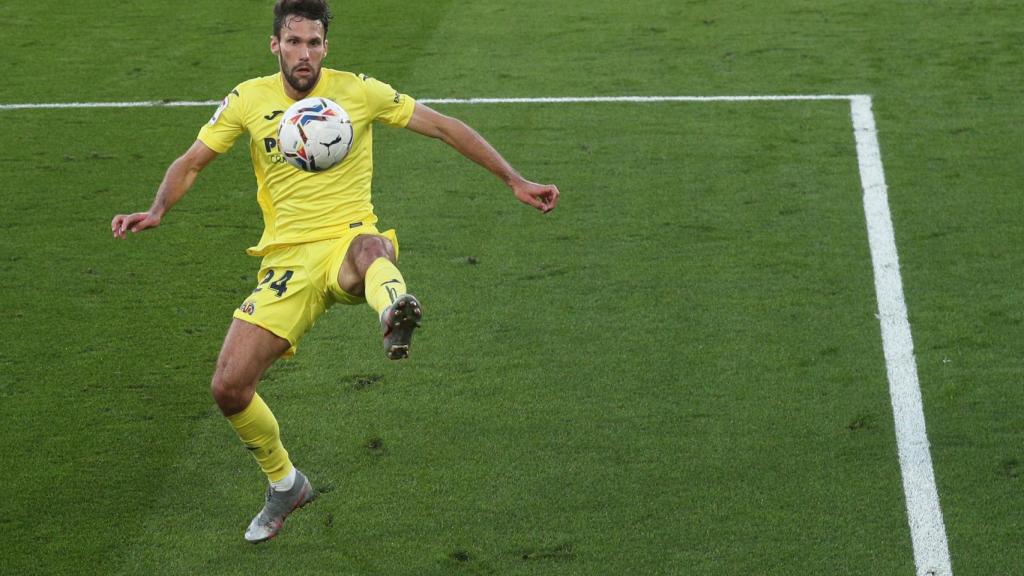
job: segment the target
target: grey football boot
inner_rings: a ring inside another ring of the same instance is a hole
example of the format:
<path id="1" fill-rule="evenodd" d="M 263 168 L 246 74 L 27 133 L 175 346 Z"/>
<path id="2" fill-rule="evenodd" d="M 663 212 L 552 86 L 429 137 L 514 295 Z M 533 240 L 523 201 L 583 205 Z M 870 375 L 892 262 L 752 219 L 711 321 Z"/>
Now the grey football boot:
<path id="1" fill-rule="evenodd" d="M 288 515 L 296 509 L 304 506 L 316 498 L 316 494 L 307 478 L 296 468 L 296 478 L 291 490 L 285 491 L 275 491 L 272 486 L 268 486 L 265 505 L 258 515 L 252 519 L 244 535 L 247 541 L 255 544 L 269 540 L 276 536 Z"/>
<path id="2" fill-rule="evenodd" d="M 422 311 L 418 300 L 412 294 L 402 294 L 382 313 L 381 322 L 385 355 L 392 360 L 408 358 L 412 334 L 415 328 L 419 327 L 422 316 Z"/>

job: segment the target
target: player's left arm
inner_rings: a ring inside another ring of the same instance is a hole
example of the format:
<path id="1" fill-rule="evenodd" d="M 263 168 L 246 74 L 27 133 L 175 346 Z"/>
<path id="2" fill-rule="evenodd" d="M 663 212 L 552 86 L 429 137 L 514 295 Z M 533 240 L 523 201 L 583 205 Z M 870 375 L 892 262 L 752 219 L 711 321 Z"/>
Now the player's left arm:
<path id="1" fill-rule="evenodd" d="M 553 185 L 535 183 L 525 179 L 481 136 L 469 126 L 455 118 L 447 116 L 417 102 L 407 128 L 420 134 L 442 140 L 464 156 L 487 169 L 503 181 L 511 188 L 517 199 L 546 213 L 554 209 L 557 204 L 559 196 L 558 188 Z"/>

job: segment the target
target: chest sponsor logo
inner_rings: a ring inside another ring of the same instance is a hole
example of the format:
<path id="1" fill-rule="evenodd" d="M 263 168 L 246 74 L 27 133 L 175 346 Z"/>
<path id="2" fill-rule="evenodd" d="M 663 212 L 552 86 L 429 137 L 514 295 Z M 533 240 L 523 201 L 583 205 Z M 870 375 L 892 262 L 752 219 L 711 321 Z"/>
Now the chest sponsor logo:
<path id="1" fill-rule="evenodd" d="M 280 153 L 277 139 L 273 137 L 265 137 L 263 140 L 265 152 L 268 156 L 269 162 L 273 164 L 280 164 L 285 162 L 284 156 Z"/>

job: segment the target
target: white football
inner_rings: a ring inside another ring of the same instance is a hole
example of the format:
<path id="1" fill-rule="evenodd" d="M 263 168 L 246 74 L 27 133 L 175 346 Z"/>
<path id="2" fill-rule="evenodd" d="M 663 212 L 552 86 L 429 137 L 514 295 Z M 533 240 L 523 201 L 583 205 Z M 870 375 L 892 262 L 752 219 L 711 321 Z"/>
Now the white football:
<path id="1" fill-rule="evenodd" d="M 347 156 L 353 141 L 353 130 L 349 116 L 338 104 L 326 98 L 312 97 L 295 102 L 284 114 L 278 129 L 279 149 L 288 163 L 302 170 L 310 172 L 322 172 L 341 162 Z"/>

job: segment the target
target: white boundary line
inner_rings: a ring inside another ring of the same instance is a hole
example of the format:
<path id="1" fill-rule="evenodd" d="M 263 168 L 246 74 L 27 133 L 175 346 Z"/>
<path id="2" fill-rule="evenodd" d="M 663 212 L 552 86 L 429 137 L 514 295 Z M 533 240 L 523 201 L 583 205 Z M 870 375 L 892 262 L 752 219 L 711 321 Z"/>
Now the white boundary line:
<path id="1" fill-rule="evenodd" d="M 951 576 L 952 572 L 946 534 L 938 497 L 927 434 L 911 333 L 904 296 L 894 235 L 871 98 L 866 96 L 851 97 L 851 112 L 864 198 L 864 206 L 873 265 L 884 354 L 886 361 L 904 491 L 918 576 Z"/>
<path id="2" fill-rule="evenodd" d="M 90 108 L 145 108 L 168 107 L 187 107 L 216 106 L 220 101 L 133 101 L 131 102 L 78 102 L 56 103 L 22 103 L 0 104 L 0 111 L 9 110 L 38 109 L 67 109 Z"/>
<path id="3" fill-rule="evenodd" d="M 887 369 L 901 472 L 916 567 L 918 576 L 952 576 L 951 563 L 930 453 L 910 326 L 905 302 L 880 150 L 870 95 L 769 95 L 765 96 L 619 96 L 595 97 L 485 98 L 442 98 L 417 100 L 427 104 L 608 103 L 803 101 L 849 101 L 863 194 L 863 201 L 873 267 L 883 348 Z M 0 104 L 0 110 L 43 109 L 216 106 L 219 101 L 142 101 L 138 102 L 113 102 Z"/>
<path id="4" fill-rule="evenodd" d="M 850 95 L 765 95 L 744 96 L 618 96 L 596 97 L 534 97 L 512 98 L 426 98 L 416 100 L 426 104 L 504 104 L 527 103 L 648 103 L 671 102 L 721 102 L 849 100 L 868 96 Z M 211 100 L 207 101 L 144 101 L 122 102 L 79 102 L 57 103 L 22 103 L 0 104 L 0 110 L 41 109 L 108 108 L 127 108 L 190 107 L 217 106 L 221 101 Z"/>

